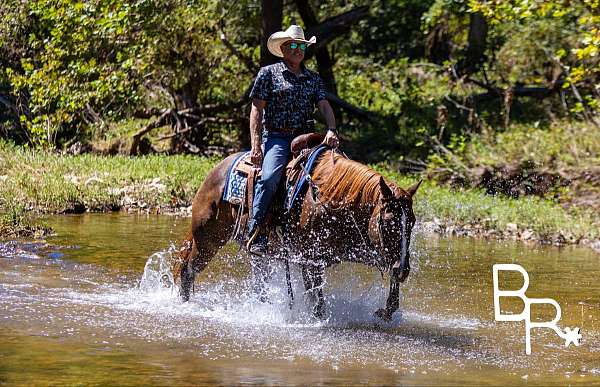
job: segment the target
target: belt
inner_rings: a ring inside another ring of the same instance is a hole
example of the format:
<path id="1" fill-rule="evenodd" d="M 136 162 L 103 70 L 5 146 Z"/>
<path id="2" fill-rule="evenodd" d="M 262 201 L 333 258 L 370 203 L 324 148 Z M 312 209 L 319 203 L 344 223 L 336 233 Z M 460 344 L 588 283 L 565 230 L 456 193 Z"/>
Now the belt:
<path id="1" fill-rule="evenodd" d="M 302 128 L 274 128 L 272 125 L 268 124 L 264 124 L 264 127 L 267 131 L 272 132 L 291 133 L 301 129 Z"/>
<path id="2" fill-rule="evenodd" d="M 264 122 L 264 129 L 270 132 L 289 133 L 294 133 L 298 135 L 315 131 L 315 125 L 314 127 L 315 121 L 313 120 L 308 120 L 304 125 L 298 128 L 275 128 L 269 123 Z"/>

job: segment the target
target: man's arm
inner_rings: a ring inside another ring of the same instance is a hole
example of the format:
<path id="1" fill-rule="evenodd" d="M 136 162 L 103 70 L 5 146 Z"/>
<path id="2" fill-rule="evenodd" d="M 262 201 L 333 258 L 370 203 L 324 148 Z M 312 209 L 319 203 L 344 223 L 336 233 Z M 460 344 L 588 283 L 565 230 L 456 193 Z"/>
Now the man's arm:
<path id="1" fill-rule="evenodd" d="M 261 137 L 262 125 L 263 111 L 266 105 L 266 101 L 256 98 L 252 98 L 252 105 L 250 115 L 250 126 L 251 148 L 251 161 L 256 167 L 261 166 L 262 162 L 263 154 L 261 146 Z"/>
<path id="2" fill-rule="evenodd" d="M 339 146 L 339 140 L 337 134 L 335 118 L 333 110 L 327 100 L 324 99 L 318 102 L 318 107 L 320 111 L 324 117 L 327 125 L 328 130 L 326 134 L 325 138 L 323 142 L 329 146 L 335 148 Z"/>

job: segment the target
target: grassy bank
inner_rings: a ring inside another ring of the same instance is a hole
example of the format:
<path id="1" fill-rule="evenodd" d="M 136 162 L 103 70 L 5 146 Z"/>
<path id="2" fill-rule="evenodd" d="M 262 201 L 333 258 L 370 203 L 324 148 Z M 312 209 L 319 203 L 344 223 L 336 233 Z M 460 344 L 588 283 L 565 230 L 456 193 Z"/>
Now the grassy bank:
<path id="1" fill-rule="evenodd" d="M 589 242 L 600 238 L 600 220 L 592 210 L 575 208 L 565 209 L 554 201 L 530 196 L 516 199 L 498 195 L 493 196 L 478 188 L 460 189 L 441 186 L 432 181 L 425 181 L 420 187 L 414 202 L 415 212 L 421 220 L 426 222 L 438 232 L 471 235 L 481 235 L 500 238 L 507 237 L 555 244 Z M 379 172 L 404 186 L 414 183 L 415 179 L 390 172 L 378 167 Z"/>
<path id="2" fill-rule="evenodd" d="M 53 230 L 44 222 L 36 218 L 32 212 L 26 210 L 23 206 L 17 204 L 6 208 L 4 212 L 0 214 L 0 238 L 7 238 L 23 237 L 36 238 L 40 238 L 52 234 Z"/>
<path id="3" fill-rule="evenodd" d="M 153 156 L 132 158 L 121 156 L 106 157 L 90 154 L 70 156 L 30 150 L 5 144 L 0 147 L 0 206 L 7 208 L 14 203 L 19 203 L 32 210 L 47 213 L 118 210 L 127 207 L 148 208 L 177 208 L 189 205 L 196 190 L 217 160 L 180 155 L 176 156 Z"/>
<path id="4" fill-rule="evenodd" d="M 429 176 L 437 180 L 467 186 L 484 188 L 489 192 L 498 192 L 513 196 L 534 195 L 555 200 L 565 207 L 577 207 L 600 211 L 600 128 L 590 123 L 571 121 L 557 121 L 552 123 L 529 125 L 515 124 L 504 130 L 486 130 L 468 137 L 456 137 L 448 147 L 449 152 L 430 156 L 428 171 Z"/>
<path id="5" fill-rule="evenodd" d="M 190 205 L 194 193 L 208 172 L 215 164 L 217 160 L 188 156 L 151 156 L 132 158 L 118 156 L 108 157 L 86 154 L 78 156 L 63 156 L 52 153 L 28 150 L 4 144 L 0 146 L 0 206 L 6 210 L 17 204 L 35 212 L 53 213 L 87 211 L 100 211 L 136 208 L 149 211 L 162 210 L 173 210 Z M 437 185 L 425 180 L 415 199 L 415 210 L 419 218 L 435 231 L 464 234 L 481 234 L 498 237 L 515 236 L 520 238 L 558 243 L 573 243 L 600 238 L 598 221 L 592 212 L 575 208 L 565 209 L 553 201 L 530 197 L 518 199 L 486 195 L 482 189 L 454 189 Z M 395 174 L 379 164 L 378 171 L 403 186 L 411 185 L 417 178 Z"/>

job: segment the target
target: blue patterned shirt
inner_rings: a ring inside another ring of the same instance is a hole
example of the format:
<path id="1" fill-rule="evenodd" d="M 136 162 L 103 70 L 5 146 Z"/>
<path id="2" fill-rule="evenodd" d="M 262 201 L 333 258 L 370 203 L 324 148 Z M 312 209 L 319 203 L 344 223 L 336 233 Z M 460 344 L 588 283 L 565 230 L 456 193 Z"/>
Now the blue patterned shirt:
<path id="1" fill-rule="evenodd" d="M 288 129 L 300 129 L 306 126 L 308 120 L 312 120 L 315 107 L 318 102 L 325 99 L 326 95 L 323 82 L 318 74 L 309 70 L 302 66 L 303 72 L 299 75 L 292 73 L 282 61 L 275 64 L 263 67 L 259 71 L 249 97 L 266 101 L 266 106 L 263 115 L 263 125 L 267 130 Z"/>

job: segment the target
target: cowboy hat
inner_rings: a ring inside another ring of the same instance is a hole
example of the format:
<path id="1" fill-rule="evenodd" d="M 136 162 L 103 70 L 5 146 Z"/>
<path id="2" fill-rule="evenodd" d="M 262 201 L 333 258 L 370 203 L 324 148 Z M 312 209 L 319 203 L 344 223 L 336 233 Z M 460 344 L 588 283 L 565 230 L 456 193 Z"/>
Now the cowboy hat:
<path id="1" fill-rule="evenodd" d="M 284 57 L 280 46 L 285 42 L 291 40 L 307 43 L 308 45 L 316 43 L 316 37 L 314 36 L 309 39 L 311 40 L 306 40 L 303 29 L 297 25 L 292 25 L 285 31 L 279 31 L 272 34 L 268 39 L 267 46 L 270 52 L 274 55 L 278 57 Z"/>

